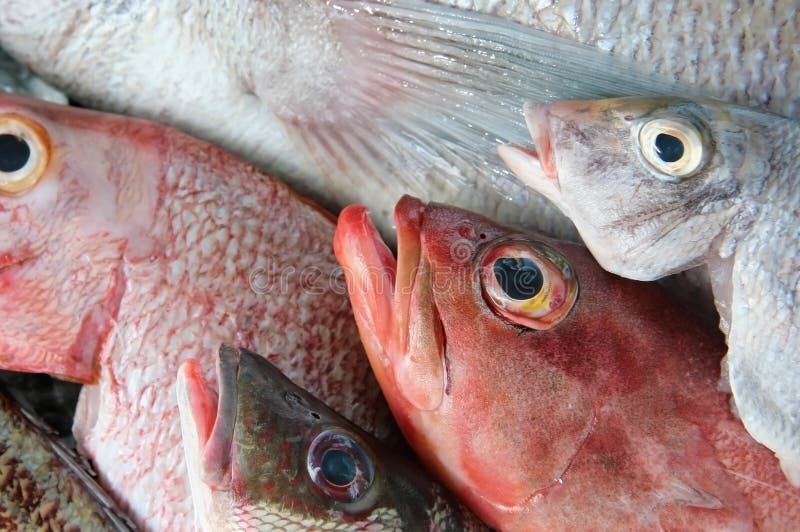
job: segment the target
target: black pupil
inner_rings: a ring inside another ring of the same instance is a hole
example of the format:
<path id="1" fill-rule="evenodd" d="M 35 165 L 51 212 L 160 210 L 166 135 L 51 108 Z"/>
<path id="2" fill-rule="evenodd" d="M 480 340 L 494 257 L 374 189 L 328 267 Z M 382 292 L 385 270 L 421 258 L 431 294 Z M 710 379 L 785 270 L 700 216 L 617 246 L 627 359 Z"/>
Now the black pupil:
<path id="1" fill-rule="evenodd" d="M 356 474 L 356 464 L 354 458 L 346 452 L 334 449 L 326 452 L 322 460 L 322 472 L 327 481 L 336 486 L 348 486 L 354 481 Z"/>
<path id="2" fill-rule="evenodd" d="M 503 290 L 511 299 L 518 300 L 527 300 L 539 293 L 543 285 L 543 277 L 540 269 L 533 261 L 527 258 L 521 258 L 503 257 L 494 262 L 493 270 L 497 281 Z"/>
<path id="3" fill-rule="evenodd" d="M 2 134 L 0 137 L 0 171 L 5 172 L 14 172 L 24 167 L 28 162 L 30 155 L 30 148 L 26 141 L 20 137 L 10 134 Z"/>
<path id="4" fill-rule="evenodd" d="M 665 133 L 659 133 L 655 140 L 655 149 L 662 161 L 669 163 L 677 161 L 681 159 L 684 153 L 684 147 L 682 141 L 676 137 Z"/>

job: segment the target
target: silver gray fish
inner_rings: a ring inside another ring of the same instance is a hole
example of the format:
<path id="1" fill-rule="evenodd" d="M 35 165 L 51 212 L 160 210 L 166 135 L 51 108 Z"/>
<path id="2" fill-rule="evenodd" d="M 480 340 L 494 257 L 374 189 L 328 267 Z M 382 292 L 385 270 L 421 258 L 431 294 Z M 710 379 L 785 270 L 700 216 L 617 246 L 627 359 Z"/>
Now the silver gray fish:
<path id="1" fill-rule="evenodd" d="M 527 135 L 519 109 L 522 100 L 693 92 L 641 69 L 631 61 L 500 18 L 416 0 L 374 1 L 309 1 L 180 0 L 127 2 L 105 0 L 89 4 L 75 0 L 7 0 L 0 15 L 0 43 L 21 61 L 85 105 L 151 118 L 174 125 L 247 157 L 326 206 L 336 208 L 356 202 L 369 206 L 380 229 L 389 236 L 393 206 L 403 193 L 458 205 L 509 223 L 531 225 L 562 237 L 578 238 L 573 226 L 556 209 L 517 183 L 495 155 L 495 146 L 504 141 L 523 142 Z"/>
<path id="2" fill-rule="evenodd" d="M 252 352 L 223 345 L 218 354 L 219 395 L 207 384 L 197 361 L 191 358 L 183 363 L 178 374 L 177 389 L 184 445 L 194 501 L 196 525 L 201 530 L 384 530 L 447 531 L 488 530 L 473 514 L 423 472 L 420 466 L 388 448 L 291 381 L 267 360 Z"/>
<path id="3" fill-rule="evenodd" d="M 22 409 L 5 392 L 0 391 L 0 529 L 7 531 L 25 530 L 104 531 L 125 531 L 133 529 L 130 521 L 119 512 L 112 500 L 95 481 L 74 454 L 55 440 L 46 426 Z"/>
<path id="4" fill-rule="evenodd" d="M 435 2 L 493 14 L 603 50 L 641 65 L 645 70 L 700 88 L 714 96 L 733 103 L 761 107 L 788 117 L 800 118 L 800 20 L 797 0 L 739 0 L 722 4 L 697 0 L 676 0 L 664 2 L 629 0 L 430 0 Z"/>
<path id="5" fill-rule="evenodd" d="M 549 198 L 573 220 L 590 250 L 606 270 L 638 280 L 651 280 L 701 264 L 708 264 L 722 330 L 726 333 L 729 348 L 722 374 L 733 394 L 737 412 L 753 437 L 774 451 L 792 484 L 800 485 L 800 313 L 797 309 L 800 279 L 800 122 L 772 114 L 714 101 L 699 100 L 622 98 L 596 101 L 569 101 L 546 105 L 527 104 L 525 112 L 535 147 L 502 146 L 499 153 L 522 181 Z"/>
<path id="6" fill-rule="evenodd" d="M 4 50 L 0 49 L 0 92 L 10 92 L 29 95 L 57 103 L 66 104 L 67 100 L 65 95 L 39 78 L 33 75 L 29 70 L 12 59 Z"/>

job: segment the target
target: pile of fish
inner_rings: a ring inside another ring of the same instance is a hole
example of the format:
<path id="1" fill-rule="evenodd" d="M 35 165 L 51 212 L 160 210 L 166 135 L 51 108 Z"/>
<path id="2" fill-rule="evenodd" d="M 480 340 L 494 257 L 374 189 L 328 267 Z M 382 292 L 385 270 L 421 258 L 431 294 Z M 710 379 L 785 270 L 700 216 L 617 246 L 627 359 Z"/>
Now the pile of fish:
<path id="1" fill-rule="evenodd" d="M 4 530 L 89 530 L 128 531 L 133 526 L 119 511 L 113 501 L 97 483 L 81 460 L 68 449 L 56 441 L 51 430 L 33 415 L 18 405 L 4 392 L 0 392 L 0 507 L 0 526 Z"/>
<path id="2" fill-rule="evenodd" d="M 715 528 L 800 529 L 800 382 L 797 371 L 799 194 L 794 178 L 800 70 L 793 45 L 800 35 L 796 8 L 777 2 L 721 10 L 690 2 L 652 6 L 615 3 L 363 1 L 271 2 L 12 0 L 0 11 L 0 44 L 24 67 L 0 57 L 2 90 L 29 93 L 56 103 L 0 94 L 0 369 L 53 376 L 83 385 L 76 409 L 65 392 L 31 397 L 42 378 L 3 377 L 27 403 L 71 417 L 73 440 L 119 508 L 143 530 L 292 529 L 467 530 Z M 707 263 L 725 337 L 660 287 L 613 276 L 650 280 Z M 114 514 L 64 498 L 30 514 L 99 519 L 81 528 L 128 526 Z M 710 100 L 709 95 L 782 113 L 785 117 Z M 70 107 L 52 83 L 77 104 L 120 115 Z"/>

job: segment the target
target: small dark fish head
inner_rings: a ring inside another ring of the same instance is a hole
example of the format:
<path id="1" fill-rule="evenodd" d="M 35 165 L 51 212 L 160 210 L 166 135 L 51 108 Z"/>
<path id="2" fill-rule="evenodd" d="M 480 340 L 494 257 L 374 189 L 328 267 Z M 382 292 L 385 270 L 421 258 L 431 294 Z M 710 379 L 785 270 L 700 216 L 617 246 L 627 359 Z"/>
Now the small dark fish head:
<path id="1" fill-rule="evenodd" d="M 264 358 L 250 351 L 223 346 L 220 353 L 218 372 L 220 394 L 214 423 L 193 464 L 192 451 L 186 448 L 191 472 L 196 510 L 201 527 L 226 522 L 238 525 L 323 527 L 334 522 L 350 526 L 394 529 L 421 529 L 474 526 L 473 518 L 447 493 L 424 474 L 417 464 L 389 449 L 292 382 Z M 210 415 L 193 415 L 196 427 L 209 426 Z M 181 397 L 182 413 L 200 401 L 184 401 Z M 182 369 L 182 378 L 190 373 L 191 367 Z"/>

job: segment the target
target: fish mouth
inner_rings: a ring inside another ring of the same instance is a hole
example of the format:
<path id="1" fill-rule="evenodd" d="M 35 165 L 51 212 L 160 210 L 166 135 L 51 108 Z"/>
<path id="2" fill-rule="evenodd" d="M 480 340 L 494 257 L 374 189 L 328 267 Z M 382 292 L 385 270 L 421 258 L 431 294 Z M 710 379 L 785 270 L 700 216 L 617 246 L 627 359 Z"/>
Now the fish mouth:
<path id="1" fill-rule="evenodd" d="M 502 145 L 498 147 L 498 154 L 511 171 L 526 185 L 542 192 L 547 188 L 560 189 L 557 169 L 555 163 L 554 148 L 551 141 L 549 105 L 536 104 L 528 102 L 524 105 L 523 112 L 525 119 L 534 147 L 527 147 L 511 144 Z"/>
<path id="2" fill-rule="evenodd" d="M 391 405 L 399 395 L 413 408 L 424 411 L 435 410 L 441 404 L 446 386 L 443 327 L 433 299 L 431 267 L 423 253 L 421 236 L 426 204 L 417 198 L 404 195 L 398 202 L 395 209 L 398 254 L 396 260 L 371 221 L 365 207 L 356 205 L 347 207 L 339 216 L 334 242 L 334 251 L 344 271 L 354 312 L 362 340 L 377 378 Z"/>
<path id="3" fill-rule="evenodd" d="M 230 484 L 231 476 L 231 451 L 236 423 L 238 396 L 238 375 L 240 363 L 240 351 L 223 343 L 218 352 L 217 371 L 218 393 L 204 381 L 198 361 L 194 359 L 186 360 L 180 368 L 178 382 L 178 400 L 182 418 L 184 438 L 192 448 L 187 450 L 188 453 L 197 453 L 196 458 L 200 464 L 192 464 L 200 469 L 200 479 L 211 488 L 224 488 Z"/>

